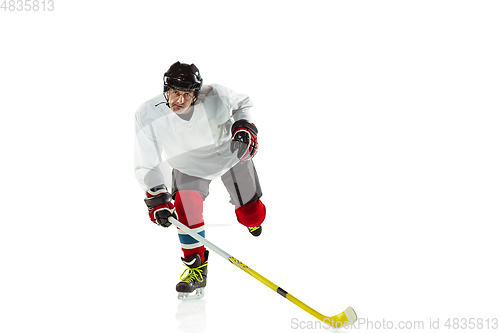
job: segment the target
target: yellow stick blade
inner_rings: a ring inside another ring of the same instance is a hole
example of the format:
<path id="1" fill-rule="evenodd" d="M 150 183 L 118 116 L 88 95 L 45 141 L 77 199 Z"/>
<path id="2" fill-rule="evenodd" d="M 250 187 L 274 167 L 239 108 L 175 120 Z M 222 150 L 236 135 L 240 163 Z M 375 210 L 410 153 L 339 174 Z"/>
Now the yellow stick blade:
<path id="1" fill-rule="evenodd" d="M 357 320 L 357 316 L 355 312 L 352 307 L 348 307 L 345 311 L 335 316 L 330 317 L 326 317 L 323 321 L 325 323 L 329 325 L 333 328 L 339 328 L 347 326 L 352 324 Z"/>

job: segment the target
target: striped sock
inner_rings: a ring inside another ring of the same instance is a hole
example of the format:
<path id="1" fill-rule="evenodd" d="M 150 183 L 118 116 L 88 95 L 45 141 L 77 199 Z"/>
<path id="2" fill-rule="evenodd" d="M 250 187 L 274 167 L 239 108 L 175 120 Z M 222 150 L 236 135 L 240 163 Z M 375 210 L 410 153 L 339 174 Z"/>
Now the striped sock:
<path id="1" fill-rule="evenodd" d="M 188 258 L 198 253 L 204 263 L 205 260 L 204 256 L 205 248 L 204 246 L 192 237 L 184 232 L 178 228 L 178 234 L 182 249 L 184 256 L 184 258 Z M 190 228 L 195 232 L 203 237 L 205 237 L 204 225 L 197 228 Z"/>
<path id="2" fill-rule="evenodd" d="M 198 191 L 183 190 L 176 193 L 174 204 L 179 221 L 201 236 L 205 237 L 205 233 L 203 215 L 203 201 L 202 196 Z M 182 230 L 178 229 L 178 234 L 182 249 L 185 258 L 192 257 L 195 253 L 199 254 L 203 262 L 205 261 L 204 254 L 205 250 L 205 246 L 200 243 L 192 237 L 183 232 Z"/>

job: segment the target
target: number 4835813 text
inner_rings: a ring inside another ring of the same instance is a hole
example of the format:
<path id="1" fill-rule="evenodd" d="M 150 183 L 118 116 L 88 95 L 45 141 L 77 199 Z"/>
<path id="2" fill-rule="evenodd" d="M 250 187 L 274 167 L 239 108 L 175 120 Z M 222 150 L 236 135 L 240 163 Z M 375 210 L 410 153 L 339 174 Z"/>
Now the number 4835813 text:
<path id="1" fill-rule="evenodd" d="M 1 5 L 0 9 L 4 11 L 54 11 L 54 0 L 4 0 Z"/>

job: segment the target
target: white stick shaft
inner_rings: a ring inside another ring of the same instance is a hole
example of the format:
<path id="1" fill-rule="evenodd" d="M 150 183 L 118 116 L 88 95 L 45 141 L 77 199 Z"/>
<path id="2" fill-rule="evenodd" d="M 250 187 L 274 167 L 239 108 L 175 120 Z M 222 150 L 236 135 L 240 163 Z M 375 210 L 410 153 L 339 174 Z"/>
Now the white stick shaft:
<path id="1" fill-rule="evenodd" d="M 207 247 L 214 252 L 215 252 L 226 259 L 232 263 L 229 258 L 233 257 L 232 256 L 215 245 L 209 241 L 205 238 L 194 232 L 186 226 L 177 220 L 172 217 L 169 217 L 168 220 L 174 225 Z"/>

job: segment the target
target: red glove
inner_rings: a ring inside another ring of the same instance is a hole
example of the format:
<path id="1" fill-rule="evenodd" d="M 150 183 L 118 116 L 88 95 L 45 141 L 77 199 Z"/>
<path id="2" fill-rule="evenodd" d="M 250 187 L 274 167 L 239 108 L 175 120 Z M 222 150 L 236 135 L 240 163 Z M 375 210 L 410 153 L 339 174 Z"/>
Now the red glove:
<path id="1" fill-rule="evenodd" d="M 177 217 L 174 206 L 171 200 L 171 195 L 164 186 L 154 187 L 146 192 L 147 197 L 144 201 L 148 207 L 149 212 L 149 216 L 152 222 L 163 227 L 168 227 L 172 224 L 168 220 L 169 217 L 173 217 L 177 220 Z"/>
<path id="2" fill-rule="evenodd" d="M 230 145 L 231 152 L 238 151 L 237 154 L 238 158 L 242 161 L 248 161 L 256 155 L 258 148 L 257 136 L 258 132 L 255 125 L 245 120 L 237 120 L 233 125 L 231 130 L 232 132 L 231 147 Z"/>

